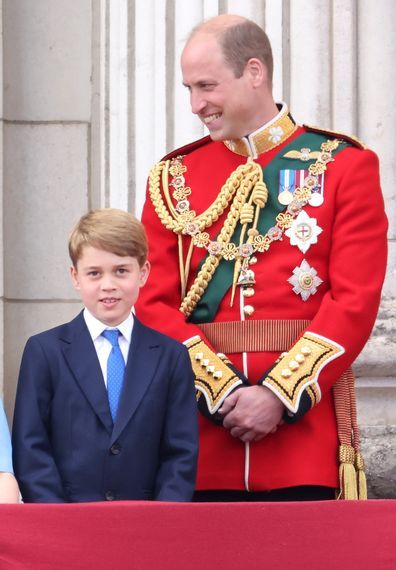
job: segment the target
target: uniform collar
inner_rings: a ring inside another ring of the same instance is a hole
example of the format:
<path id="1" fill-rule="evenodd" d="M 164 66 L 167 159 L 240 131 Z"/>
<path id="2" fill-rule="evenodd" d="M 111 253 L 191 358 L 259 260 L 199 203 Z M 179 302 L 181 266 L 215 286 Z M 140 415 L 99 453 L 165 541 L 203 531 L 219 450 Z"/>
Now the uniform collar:
<path id="1" fill-rule="evenodd" d="M 272 149 L 284 142 L 297 128 L 297 126 L 288 111 L 287 105 L 283 103 L 277 106 L 280 109 L 278 114 L 270 121 L 255 131 L 247 136 L 236 140 L 228 140 L 224 141 L 225 146 L 234 153 L 248 157 L 257 158 L 259 155 Z"/>

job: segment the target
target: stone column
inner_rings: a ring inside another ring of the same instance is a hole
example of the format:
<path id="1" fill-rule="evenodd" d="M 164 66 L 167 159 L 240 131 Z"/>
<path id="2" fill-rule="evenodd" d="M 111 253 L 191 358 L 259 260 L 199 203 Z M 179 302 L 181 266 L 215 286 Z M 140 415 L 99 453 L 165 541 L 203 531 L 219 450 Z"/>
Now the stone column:
<path id="1" fill-rule="evenodd" d="M 4 342 L 4 370 L 5 400 L 10 418 L 22 349 L 28 337 L 32 334 L 67 320 L 78 312 L 80 304 L 68 279 L 67 236 L 72 226 L 89 205 L 89 165 L 91 98 L 91 1 L 47 0 L 3 0 L 3 118 L 3 137 L 4 277 L 4 326 L 7 332 Z"/>

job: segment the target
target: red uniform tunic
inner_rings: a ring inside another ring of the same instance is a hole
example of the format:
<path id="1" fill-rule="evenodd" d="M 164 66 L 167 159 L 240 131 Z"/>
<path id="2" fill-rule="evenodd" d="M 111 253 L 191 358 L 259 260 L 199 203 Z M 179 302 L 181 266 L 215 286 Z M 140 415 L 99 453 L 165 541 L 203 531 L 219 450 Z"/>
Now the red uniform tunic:
<path id="1" fill-rule="evenodd" d="M 315 385 L 320 401 L 294 424 L 286 424 L 259 442 L 246 444 L 232 437 L 227 430 L 200 416 L 200 448 L 197 489 L 248 489 L 252 491 L 268 490 L 299 485 L 338 486 L 338 442 L 332 388 L 336 381 L 355 359 L 368 339 L 376 317 L 386 265 L 386 233 L 387 225 L 380 186 L 378 160 L 373 151 L 343 140 L 324 172 L 323 204 L 317 207 L 306 204 L 303 209 L 309 217 L 311 226 L 322 230 L 303 252 L 284 231 L 281 239 L 272 241 L 267 251 L 254 252 L 258 262 L 253 265 L 255 283 L 253 297 L 245 297 L 238 287 L 231 307 L 231 280 L 210 321 L 215 322 L 307 320 L 306 330 L 340 348 L 336 358 L 329 358 L 316 374 Z M 183 342 L 197 334 L 210 346 L 198 325 L 189 321 L 179 309 L 181 303 L 178 236 L 161 221 L 158 211 L 148 197 L 142 217 L 148 236 L 152 269 L 148 283 L 142 291 L 136 308 L 138 316 L 146 323 Z M 180 149 L 171 156 L 183 155 L 185 186 L 191 188 L 188 207 L 199 215 L 213 203 L 231 173 L 240 165 L 246 163 L 247 157 L 232 151 L 222 142 L 208 140 L 203 144 Z M 285 155 L 290 145 L 299 150 L 307 129 L 300 127 L 280 139 L 279 143 L 254 158 L 265 171 L 279 158 L 283 159 L 276 173 L 276 184 L 267 184 L 271 202 L 278 202 L 279 171 L 288 168 Z M 250 383 L 255 384 L 278 358 L 280 351 L 252 351 L 227 355 L 234 365 L 248 377 Z M 309 296 L 305 301 L 288 280 L 304 260 L 321 281 L 308 287 Z M 191 285 L 207 252 L 201 247 L 194 247 L 191 259 L 187 290 Z M 213 241 L 224 224 L 229 208 L 205 230 Z M 312 133 L 311 143 L 317 137 L 316 149 L 312 145 L 308 152 L 319 151 L 322 140 L 335 139 L 334 135 Z M 306 161 L 306 149 L 301 150 L 297 170 L 306 168 L 316 160 Z M 183 260 L 187 257 L 191 237 L 183 234 Z M 254 312 L 249 316 L 243 311 L 246 304 L 252 305 Z M 259 216 L 269 216 L 264 206 Z M 296 170 L 296 162 L 291 162 L 290 170 Z M 160 180 L 158 184 L 162 193 L 164 182 Z M 275 218 L 269 221 L 270 226 L 276 224 Z"/>

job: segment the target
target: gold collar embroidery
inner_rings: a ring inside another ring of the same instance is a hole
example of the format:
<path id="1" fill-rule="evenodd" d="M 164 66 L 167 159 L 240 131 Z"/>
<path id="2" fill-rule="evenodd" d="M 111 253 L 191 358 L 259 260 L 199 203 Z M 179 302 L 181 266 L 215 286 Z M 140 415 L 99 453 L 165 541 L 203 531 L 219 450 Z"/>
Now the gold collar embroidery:
<path id="1" fill-rule="evenodd" d="M 228 140 L 224 141 L 225 146 L 230 150 L 235 153 L 243 156 L 255 158 L 261 154 L 274 148 L 286 140 L 297 128 L 297 126 L 288 113 L 288 109 L 286 104 L 282 104 L 280 111 L 271 121 L 253 133 L 241 139 L 235 140 Z"/>

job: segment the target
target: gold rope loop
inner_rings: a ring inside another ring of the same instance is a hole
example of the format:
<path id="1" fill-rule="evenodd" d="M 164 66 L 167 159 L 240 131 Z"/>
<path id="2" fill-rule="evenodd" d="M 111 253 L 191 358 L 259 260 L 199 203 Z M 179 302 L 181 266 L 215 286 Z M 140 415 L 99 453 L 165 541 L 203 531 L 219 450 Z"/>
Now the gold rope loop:
<path id="1" fill-rule="evenodd" d="M 254 208 L 252 205 L 248 204 L 244 204 L 242 208 L 240 218 L 240 222 L 243 224 L 248 224 L 253 222 L 254 214 Z"/>
<path id="2" fill-rule="evenodd" d="M 254 188 L 252 196 L 253 202 L 253 203 L 261 208 L 265 206 L 268 199 L 268 190 L 264 182 L 258 181 L 260 182 L 257 182 Z"/>

